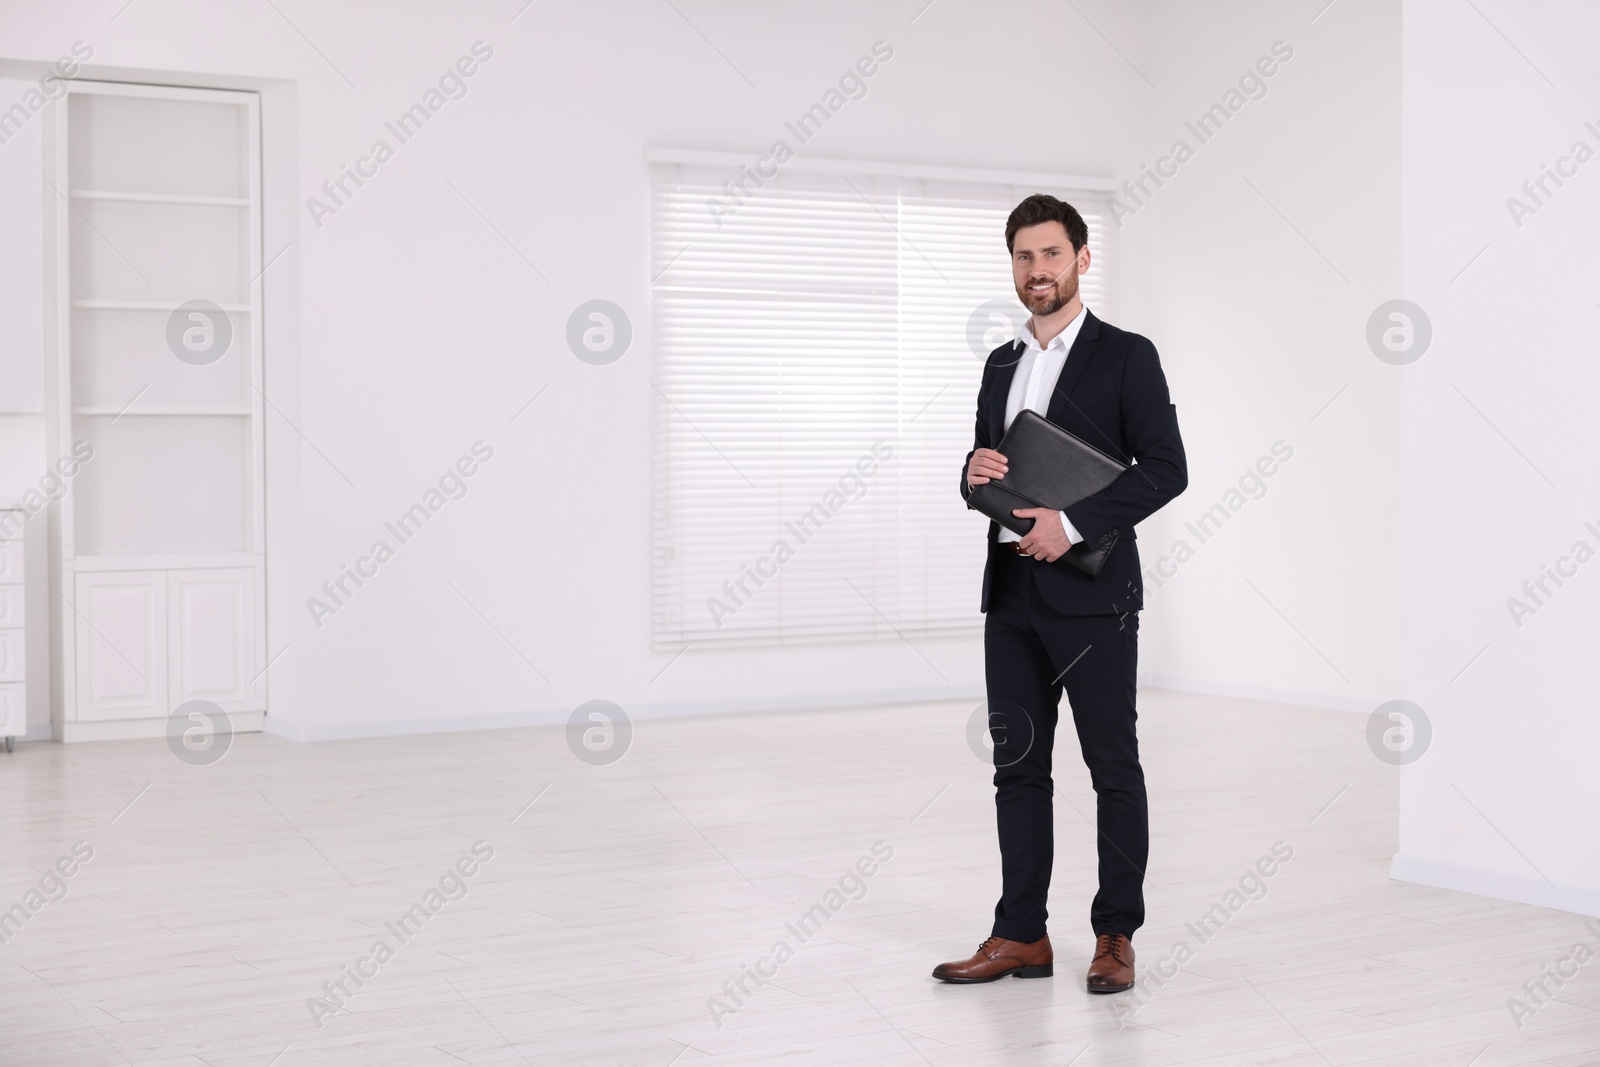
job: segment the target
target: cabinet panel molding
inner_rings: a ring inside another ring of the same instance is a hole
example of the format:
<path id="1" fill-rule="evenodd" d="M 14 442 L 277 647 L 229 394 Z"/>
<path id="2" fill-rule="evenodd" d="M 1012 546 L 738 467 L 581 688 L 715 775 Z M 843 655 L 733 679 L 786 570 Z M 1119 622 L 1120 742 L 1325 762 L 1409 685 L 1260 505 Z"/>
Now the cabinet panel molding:
<path id="1" fill-rule="evenodd" d="M 168 628 L 170 675 L 173 707 L 195 698 L 212 701 L 227 711 L 262 710 L 255 677 L 260 668 L 255 655 L 254 571 L 250 568 L 219 568 L 168 571 Z"/>
<path id="2" fill-rule="evenodd" d="M 78 719 L 89 720 L 164 716 L 168 713 L 167 690 L 168 663 L 166 575 L 162 572 L 101 572 L 77 576 L 76 630 Z"/>

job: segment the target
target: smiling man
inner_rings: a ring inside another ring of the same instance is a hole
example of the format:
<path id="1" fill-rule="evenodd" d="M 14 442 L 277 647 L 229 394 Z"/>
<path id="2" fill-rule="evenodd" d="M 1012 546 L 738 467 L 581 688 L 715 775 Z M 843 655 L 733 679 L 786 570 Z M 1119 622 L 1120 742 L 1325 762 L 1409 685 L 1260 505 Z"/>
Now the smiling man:
<path id="1" fill-rule="evenodd" d="M 1017 296 L 1032 314 L 1015 339 L 989 354 L 979 389 L 974 449 L 967 457 L 961 483 L 964 500 L 976 485 L 1005 478 L 1008 460 L 995 448 L 1020 410 L 1029 408 L 1130 466 L 1113 484 L 1060 512 L 1038 507 L 1015 512 L 1034 521 L 1024 537 L 991 523 L 982 598 L 989 722 L 994 751 L 997 822 L 1003 885 L 990 935 L 971 958 L 938 965 L 932 975 L 946 982 L 988 982 L 1005 976 L 1048 977 L 1054 972 L 1045 905 L 1054 861 L 1052 753 L 1063 689 L 1097 799 L 1098 888 L 1089 916 L 1095 939 L 1086 981 L 1089 992 L 1118 992 L 1134 986 L 1133 934 L 1144 922 L 1143 880 L 1148 848 L 1147 799 L 1136 734 L 1137 635 L 1142 598 L 1134 526 L 1182 492 L 1187 483 L 1185 454 L 1157 352 L 1149 340 L 1102 322 L 1080 302 L 1079 278 L 1090 267 L 1087 227 L 1076 209 L 1052 196 L 1040 194 L 1026 198 L 1008 217 L 1005 233 Z M 1099 575 L 1092 577 L 1063 558 L 1083 542 L 1111 548 Z"/>

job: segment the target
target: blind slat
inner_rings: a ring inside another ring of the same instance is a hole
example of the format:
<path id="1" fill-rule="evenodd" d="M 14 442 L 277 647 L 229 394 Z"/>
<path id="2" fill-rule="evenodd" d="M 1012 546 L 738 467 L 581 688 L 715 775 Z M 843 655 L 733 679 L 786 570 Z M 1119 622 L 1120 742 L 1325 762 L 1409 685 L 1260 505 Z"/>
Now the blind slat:
<path id="1" fill-rule="evenodd" d="M 970 446 L 974 405 L 984 357 L 1024 315 L 1012 289 L 1003 235 L 1006 216 L 1032 189 L 881 176 L 782 173 L 729 213 L 722 172 L 683 163 L 652 166 L 652 244 L 654 367 L 653 633 L 657 644 L 778 642 L 842 636 L 964 632 L 976 629 L 986 521 L 962 506 L 956 492 L 961 460 Z M 1088 223 L 1094 258 L 1079 284 L 1084 302 L 1104 318 L 1110 311 L 1115 259 L 1106 193 L 1052 190 L 1075 205 Z M 994 301 L 995 320 L 979 319 L 980 352 L 969 339 L 972 319 Z M 723 201 L 720 218 L 706 206 L 713 197 Z"/>

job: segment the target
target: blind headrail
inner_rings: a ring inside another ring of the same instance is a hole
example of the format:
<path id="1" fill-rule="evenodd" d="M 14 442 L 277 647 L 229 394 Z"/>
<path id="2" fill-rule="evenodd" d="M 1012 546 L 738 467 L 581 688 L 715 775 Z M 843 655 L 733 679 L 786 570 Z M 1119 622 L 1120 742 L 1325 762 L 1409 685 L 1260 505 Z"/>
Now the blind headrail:
<path id="1" fill-rule="evenodd" d="M 1044 190 L 1076 189 L 1098 191 L 1114 191 L 1117 187 L 1116 179 L 1106 176 L 1071 175 L 1037 172 L 821 158 L 799 155 L 783 164 L 784 171 L 818 173 L 875 175 L 992 185 L 1031 186 Z M 762 157 L 764 150 L 742 153 L 669 148 L 647 148 L 644 155 L 646 164 L 679 164 L 727 168 L 732 172 Z"/>

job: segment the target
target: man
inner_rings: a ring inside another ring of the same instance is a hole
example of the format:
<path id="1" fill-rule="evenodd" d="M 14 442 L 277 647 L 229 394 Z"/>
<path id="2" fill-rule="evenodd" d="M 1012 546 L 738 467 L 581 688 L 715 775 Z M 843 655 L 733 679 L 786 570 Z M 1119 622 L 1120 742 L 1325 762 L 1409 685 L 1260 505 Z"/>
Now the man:
<path id="1" fill-rule="evenodd" d="M 1054 972 L 1045 909 L 1053 858 L 1052 752 L 1063 687 L 1097 798 L 1099 890 L 1089 911 L 1095 942 L 1086 979 L 1089 992 L 1120 992 L 1134 986 L 1133 935 L 1145 920 L 1142 887 L 1148 847 L 1147 800 L 1136 735 L 1135 683 L 1141 586 L 1134 526 L 1182 492 L 1187 483 L 1185 452 L 1157 353 L 1149 340 L 1100 321 L 1080 302 L 1078 278 L 1090 268 L 1086 225 L 1073 206 L 1042 193 L 1023 200 L 1007 219 L 1006 234 L 1017 295 L 1032 314 L 1016 338 L 989 355 L 978 395 L 975 444 L 963 470 L 962 493 L 1007 473 L 1007 457 L 995 449 L 1020 409 L 1033 410 L 1131 467 L 1107 488 L 1065 509 L 1027 508 L 1013 513 L 1034 521 L 1024 537 L 991 523 L 983 590 L 986 674 L 1003 885 L 990 936 L 970 959 L 940 964 L 932 974 L 946 982 L 988 982 L 1004 976 L 1048 977 Z M 1099 576 L 1091 577 L 1062 558 L 1082 543 L 1111 547 Z"/>

